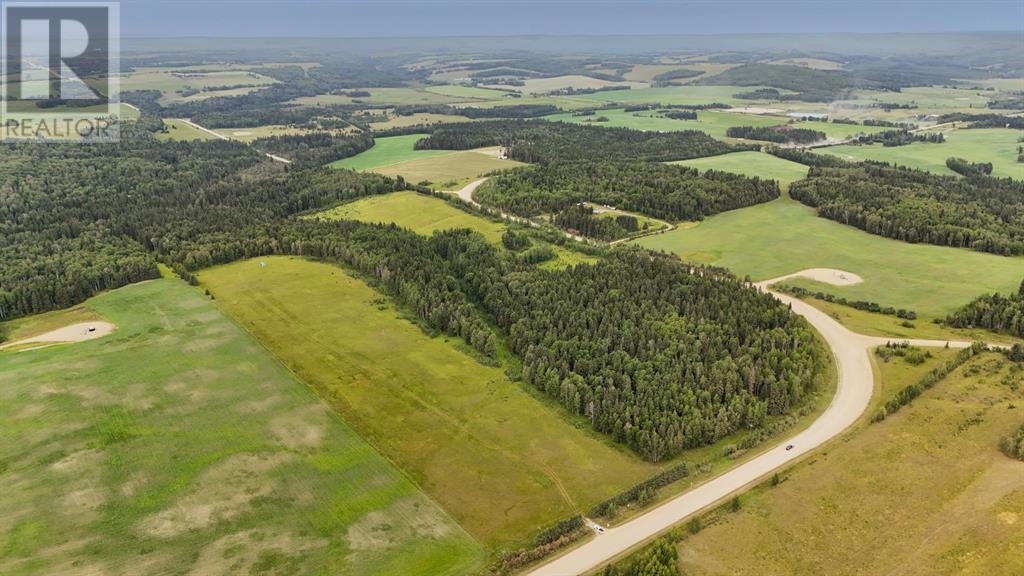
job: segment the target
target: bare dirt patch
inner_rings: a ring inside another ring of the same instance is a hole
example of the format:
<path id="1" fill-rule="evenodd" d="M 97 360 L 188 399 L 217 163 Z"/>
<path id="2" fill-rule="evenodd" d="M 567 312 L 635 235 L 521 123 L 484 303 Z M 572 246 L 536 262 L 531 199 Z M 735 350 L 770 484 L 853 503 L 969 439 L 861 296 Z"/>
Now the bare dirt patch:
<path id="1" fill-rule="evenodd" d="M 271 456 L 255 454 L 241 454 L 233 456 L 211 467 L 196 480 L 190 493 L 168 508 L 144 520 L 140 527 L 143 532 L 154 537 L 170 538 L 223 521 L 231 519 L 248 510 L 251 500 L 272 493 L 275 481 L 267 477 L 268 472 L 294 458 L 291 454 L 279 453 Z"/>
<path id="2" fill-rule="evenodd" d="M 270 429 L 273 435 L 285 446 L 294 450 L 302 450 L 316 448 L 322 444 L 327 426 L 328 413 L 320 404 L 315 404 L 308 407 L 277 416 L 271 422 Z"/>
<path id="3" fill-rule="evenodd" d="M 108 322 L 102 321 L 93 321 L 73 324 L 42 334 L 0 346 L 0 350 L 16 347 L 21 347 L 31 344 L 50 344 L 79 342 L 96 339 L 111 334 L 116 330 L 116 326 Z"/>
<path id="4" fill-rule="evenodd" d="M 374 511 L 365 515 L 349 527 L 346 537 L 351 549 L 366 551 L 383 549 L 416 539 L 425 538 L 439 539 L 450 534 L 450 528 L 441 512 L 420 498 L 412 497 L 397 501 L 386 509 Z"/>
<path id="5" fill-rule="evenodd" d="M 743 107 L 737 107 L 731 108 L 727 111 L 734 113 L 741 113 L 759 115 L 764 115 L 779 114 L 783 112 L 783 109 L 765 107 L 749 106 L 745 106 Z"/>
<path id="6" fill-rule="evenodd" d="M 204 548 L 188 573 L 194 576 L 205 576 L 247 574 L 252 573 L 254 564 L 258 561 L 261 554 L 274 553 L 285 556 L 301 556 L 314 549 L 323 547 L 329 544 L 326 540 L 287 533 L 268 534 L 262 530 L 255 529 L 228 535 L 216 540 Z"/>
<path id="7" fill-rule="evenodd" d="M 824 283 L 839 286 L 848 286 L 862 283 L 863 279 L 858 275 L 853 273 L 837 269 L 823 268 L 811 268 L 787 275 L 771 280 L 771 284 L 797 277 L 807 278 Z"/>

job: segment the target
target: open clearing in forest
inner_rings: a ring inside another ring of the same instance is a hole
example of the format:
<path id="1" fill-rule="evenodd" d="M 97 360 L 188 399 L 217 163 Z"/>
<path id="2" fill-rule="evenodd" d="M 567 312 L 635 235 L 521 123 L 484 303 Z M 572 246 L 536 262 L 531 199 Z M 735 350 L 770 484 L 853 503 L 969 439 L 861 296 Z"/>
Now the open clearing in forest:
<path id="1" fill-rule="evenodd" d="M 507 379 L 502 369 L 484 366 L 462 351 L 461 340 L 428 336 L 377 292 L 336 266 L 293 258 L 264 258 L 265 269 L 256 261 L 241 262 L 201 272 L 200 280 L 217 298 L 217 302 L 335 408 L 341 416 L 436 499 L 472 534 L 491 549 L 520 541 L 549 524 L 588 507 L 642 479 L 658 469 L 590 430 L 585 421 L 568 416 L 547 398 Z"/>
<path id="2" fill-rule="evenodd" d="M 328 220 L 347 219 L 378 223 L 394 223 L 424 235 L 431 235 L 434 231 L 458 228 L 469 228 L 479 232 L 493 243 L 498 243 L 506 225 L 476 216 L 451 205 L 444 201 L 411 191 L 405 191 L 382 195 L 372 196 L 344 204 L 332 209 L 318 213 L 315 217 Z"/>
<path id="3" fill-rule="evenodd" d="M 948 157 L 961 157 L 973 162 L 992 162 L 994 176 L 1024 179 L 1024 163 L 1017 162 L 1017 147 L 1023 145 L 1020 140 L 1024 135 L 1024 131 L 1000 128 L 955 129 L 945 133 L 946 142 L 938 144 L 919 142 L 897 147 L 885 147 L 879 144 L 869 145 L 846 145 L 816 149 L 816 152 L 834 155 L 847 160 L 876 160 L 925 170 L 946 175 L 956 175 L 944 165 Z"/>
<path id="4" fill-rule="evenodd" d="M 515 90 L 525 94 L 543 94 L 557 90 L 572 88 L 577 89 L 595 89 L 616 86 L 630 86 L 634 88 L 646 87 L 642 84 L 636 83 L 604 80 L 582 75 L 565 75 L 548 78 L 531 78 L 524 80 L 522 86 L 512 86 L 494 85 L 498 87 Z"/>
<path id="5" fill-rule="evenodd" d="M 716 111 L 697 111 L 697 120 L 682 120 L 667 118 L 655 110 L 647 110 L 632 112 L 627 112 L 622 109 L 615 110 L 597 110 L 593 115 L 583 116 L 573 116 L 571 112 L 545 116 L 543 119 L 605 127 L 622 127 L 646 131 L 669 131 L 698 130 L 718 139 L 725 139 L 727 128 L 741 126 L 769 127 L 787 123 L 788 119 L 780 116 L 758 115 Z M 600 116 L 608 119 L 603 122 L 594 122 Z"/>
<path id="6" fill-rule="evenodd" d="M 451 205 L 444 200 L 409 191 L 404 191 L 364 198 L 317 213 L 314 217 L 329 219 L 350 219 L 376 223 L 393 223 L 424 235 L 429 235 L 436 231 L 459 228 L 467 228 L 477 231 L 493 244 L 498 245 L 507 225 L 467 212 Z M 542 268 L 559 268 L 584 263 L 593 263 L 597 258 L 555 245 L 550 245 L 557 257 L 541 264 Z"/>
<path id="7" fill-rule="evenodd" d="M 820 454 L 782 474 L 784 481 L 777 487 L 759 487 L 743 497 L 740 512 L 721 514 L 721 520 L 679 544 L 680 573 L 688 576 L 784 574 L 801 575 L 831 574 L 836 575 L 871 574 L 1013 576 L 1024 572 L 1024 463 L 1007 458 L 997 448 L 999 437 L 1010 434 L 1021 425 L 1020 412 L 1024 371 L 1013 369 L 1003 356 L 989 353 L 972 360 L 896 414 L 877 424 L 865 425 Z M 949 351 L 933 350 L 934 359 L 915 368 L 899 358 L 881 366 L 882 386 L 875 403 L 884 403 L 899 389 L 917 380 L 949 355 Z"/>
<path id="8" fill-rule="evenodd" d="M 659 88 L 654 88 L 607 91 L 572 96 L 576 100 L 596 103 L 617 102 L 632 104 L 649 103 L 694 105 L 699 104 L 722 103 L 738 106 L 753 105 L 762 101 L 737 99 L 733 94 L 752 91 L 764 87 L 760 86 L 741 87 L 737 86 L 701 86 L 688 85 Z M 780 90 L 782 94 L 787 90 Z"/>
<path id="9" fill-rule="evenodd" d="M 327 106 L 358 103 L 354 101 L 377 105 L 449 104 L 459 102 L 472 101 L 476 99 L 463 96 L 455 96 L 439 93 L 418 88 L 404 87 L 386 87 L 382 88 L 373 87 L 369 88 L 355 88 L 347 91 L 369 92 L 370 96 L 353 97 L 342 94 L 325 94 L 296 98 L 289 103 L 305 106 Z"/>
<path id="10" fill-rule="evenodd" d="M 411 183 L 427 182 L 432 185 L 453 188 L 483 174 L 500 169 L 511 168 L 524 165 L 519 162 L 499 158 L 495 147 L 461 151 L 441 150 L 416 150 L 414 146 L 417 141 L 428 136 L 426 133 L 376 139 L 374 147 L 357 155 L 330 163 L 331 168 L 366 170 L 394 177 L 401 176 Z"/>
<path id="11" fill-rule="evenodd" d="M 673 231 L 640 239 L 638 243 L 648 248 L 673 252 L 687 260 L 727 267 L 740 276 L 749 274 L 756 280 L 773 278 L 804 269 L 826 267 L 850 271 L 863 277 L 864 283 L 846 287 L 831 286 L 804 279 L 795 279 L 788 283 L 857 300 L 873 301 L 882 305 L 913 310 L 923 317 L 922 321 L 946 314 L 985 292 L 1010 292 L 1017 289 L 1024 274 L 1024 257 L 1009 258 L 967 250 L 921 244 L 910 244 L 877 236 L 816 216 L 814 210 L 784 196 L 772 202 L 719 214 L 699 223 L 682 225 Z"/>
<path id="12" fill-rule="evenodd" d="M 672 163 L 693 167 L 703 171 L 712 169 L 740 174 L 750 177 L 757 177 L 777 180 L 783 186 L 806 177 L 809 168 L 804 165 L 777 157 L 766 153 L 754 151 L 742 151 L 721 155 L 681 161 Z"/>
<path id="13" fill-rule="evenodd" d="M 333 168 L 342 168 L 358 170 L 369 170 L 399 163 L 408 160 L 449 154 L 453 151 L 443 150 L 417 150 L 413 147 L 418 140 L 426 138 L 429 134 L 412 134 L 407 135 L 381 138 L 377 138 L 373 147 L 357 155 L 334 162 L 329 165 Z"/>
<path id="14" fill-rule="evenodd" d="M 200 130 L 180 119 L 164 119 L 163 121 L 167 131 L 154 135 L 159 140 L 183 141 L 200 140 L 213 140 L 217 138 L 206 131 Z"/>
<path id="15" fill-rule="evenodd" d="M 305 573 L 359 574 L 468 573 L 480 569 L 484 557 L 479 545 L 260 346 L 197 290 L 180 281 L 166 279 L 137 284 L 104 294 L 67 313 L 49 313 L 39 322 L 22 322 L 13 332 L 78 321 L 88 312 L 118 325 L 117 332 L 102 339 L 26 352 L 0 354 L 0 483 L 0 574 L 192 574 Z"/>
<path id="16" fill-rule="evenodd" d="M 449 152 L 445 154 L 420 157 L 373 169 L 374 172 L 393 177 L 401 176 L 411 183 L 425 183 L 437 188 L 452 189 L 457 188 L 480 176 L 494 171 L 522 166 L 525 164 L 516 161 L 500 159 L 499 154 L 501 148 L 493 147 L 470 150 Z"/>
<path id="17" fill-rule="evenodd" d="M 200 70 L 183 70 L 164 68 L 140 68 L 121 76 L 120 81 L 121 91 L 156 90 L 162 93 L 160 100 L 163 105 L 193 100 L 197 100 L 224 95 L 236 95 L 253 92 L 278 81 L 253 71 L 234 69 L 215 70 L 211 68 Z M 192 96 L 185 96 L 189 91 L 200 91 Z"/>

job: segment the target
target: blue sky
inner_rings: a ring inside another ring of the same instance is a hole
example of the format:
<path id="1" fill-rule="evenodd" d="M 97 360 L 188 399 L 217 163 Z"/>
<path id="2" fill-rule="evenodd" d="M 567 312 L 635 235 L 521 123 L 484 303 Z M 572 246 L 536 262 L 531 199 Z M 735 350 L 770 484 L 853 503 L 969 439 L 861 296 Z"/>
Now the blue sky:
<path id="1" fill-rule="evenodd" d="M 700 1 L 646 0 L 591 1 L 577 0 L 468 0 L 122 0 L 122 36 L 211 36 L 389 37 L 403 36 L 520 35 L 693 34 L 817 32 L 923 32 L 1021 30 L 1024 25 L 1024 0 L 936 1 L 912 0 L 704 0 Z"/>

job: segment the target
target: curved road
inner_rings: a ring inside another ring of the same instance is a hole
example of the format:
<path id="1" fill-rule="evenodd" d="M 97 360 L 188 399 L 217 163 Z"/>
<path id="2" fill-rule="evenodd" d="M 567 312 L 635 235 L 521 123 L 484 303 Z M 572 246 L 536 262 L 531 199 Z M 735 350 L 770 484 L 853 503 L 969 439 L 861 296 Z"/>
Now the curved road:
<path id="1" fill-rule="evenodd" d="M 907 340 L 870 337 L 851 332 L 828 315 L 805 302 L 787 295 L 768 291 L 779 300 L 792 306 L 792 310 L 806 319 L 821 333 L 834 354 L 838 372 L 838 387 L 834 398 L 823 414 L 805 430 L 754 458 L 619 526 L 611 528 L 582 545 L 529 572 L 529 576 L 567 576 L 580 574 L 596 568 L 616 556 L 671 528 L 690 516 L 725 499 L 837 436 L 857 421 L 867 408 L 872 394 L 874 378 L 869 353 L 871 348 L 887 342 Z M 946 346 L 946 341 L 908 340 L 918 346 Z M 755 285 L 764 290 L 780 279 L 771 279 Z M 970 342 L 949 342 L 949 347 L 962 348 L 969 346 Z M 787 452 L 785 445 L 793 445 Z"/>

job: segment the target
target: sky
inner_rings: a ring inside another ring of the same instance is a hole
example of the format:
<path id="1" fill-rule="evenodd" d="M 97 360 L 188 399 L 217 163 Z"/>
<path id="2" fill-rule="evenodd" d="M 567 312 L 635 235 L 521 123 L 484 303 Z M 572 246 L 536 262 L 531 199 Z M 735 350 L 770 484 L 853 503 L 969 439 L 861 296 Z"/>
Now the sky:
<path id="1" fill-rule="evenodd" d="M 283 36 L 306 37 L 384 37 L 538 35 L 681 34 L 847 32 L 928 32 L 1020 30 L 1024 47 L 1024 0 L 697 0 L 472 0 L 121 0 L 122 37 L 176 37 L 187 36 L 254 37 Z"/>

